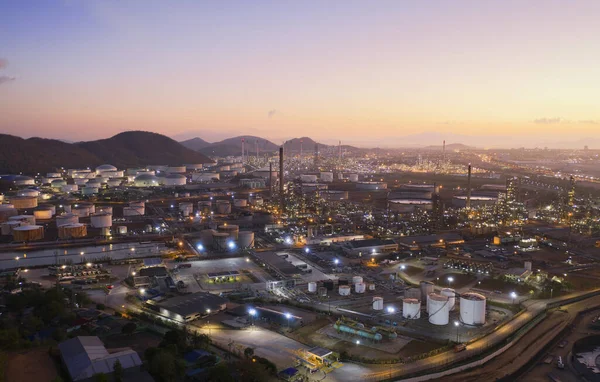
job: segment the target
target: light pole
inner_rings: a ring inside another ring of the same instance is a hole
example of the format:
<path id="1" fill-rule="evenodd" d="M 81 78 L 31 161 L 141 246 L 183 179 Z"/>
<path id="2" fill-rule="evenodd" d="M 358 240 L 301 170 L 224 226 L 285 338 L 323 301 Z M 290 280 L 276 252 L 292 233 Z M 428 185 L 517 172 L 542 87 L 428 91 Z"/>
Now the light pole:
<path id="1" fill-rule="evenodd" d="M 285 317 L 287 320 L 287 324 L 289 330 L 290 324 L 290 320 L 292 316 L 290 313 L 285 313 Z"/>
<path id="2" fill-rule="evenodd" d="M 256 309 L 252 308 L 250 309 L 249 310 L 249 315 L 251 316 L 252 326 L 254 326 L 254 317 L 255 317 L 257 313 Z"/>
<path id="3" fill-rule="evenodd" d="M 450 287 L 450 285 L 454 280 L 455 279 L 451 276 L 450 275 L 447 279 L 448 283 L 448 287 Z"/>
<path id="4" fill-rule="evenodd" d="M 454 324 L 456 328 L 457 340 L 456 342 L 459 343 L 459 328 L 460 324 L 459 321 L 454 321 Z"/>
<path id="5" fill-rule="evenodd" d="M 511 292 L 510 295 L 511 296 L 513 305 L 515 304 L 515 300 L 517 297 L 517 296 L 516 292 Z"/>

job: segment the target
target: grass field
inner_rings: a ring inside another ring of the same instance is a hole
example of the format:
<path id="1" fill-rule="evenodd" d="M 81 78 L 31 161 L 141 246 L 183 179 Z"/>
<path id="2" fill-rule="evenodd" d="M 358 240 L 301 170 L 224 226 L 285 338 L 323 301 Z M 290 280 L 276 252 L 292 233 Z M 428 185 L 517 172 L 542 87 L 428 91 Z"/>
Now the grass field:
<path id="1" fill-rule="evenodd" d="M 473 282 L 477 279 L 475 275 L 470 274 L 456 273 L 449 273 L 439 277 L 439 280 L 435 280 L 435 285 L 442 287 L 461 288 Z M 448 277 L 452 277 L 453 281 L 449 283 L 448 281 Z"/>
<path id="2" fill-rule="evenodd" d="M 513 291 L 520 295 L 528 294 L 532 288 L 526 285 L 510 283 L 502 279 L 487 278 L 481 281 L 481 283 L 476 286 L 479 289 L 483 289 L 492 292 L 497 290 L 503 293 L 509 293 Z"/>

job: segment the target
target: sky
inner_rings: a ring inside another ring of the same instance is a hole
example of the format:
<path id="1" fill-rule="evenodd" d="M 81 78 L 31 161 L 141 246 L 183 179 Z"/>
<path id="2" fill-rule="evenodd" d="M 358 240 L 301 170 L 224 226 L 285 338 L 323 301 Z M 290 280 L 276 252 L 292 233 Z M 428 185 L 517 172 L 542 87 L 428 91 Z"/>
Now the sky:
<path id="1" fill-rule="evenodd" d="M 434 139 L 463 140 L 482 145 L 550 146 L 573 142 L 597 142 L 600 149 L 600 22 L 600 1 L 511 0 L 355 1 L 226 1 L 0 0 L 0 132 L 25 137 L 37 136 L 77 141 L 103 138 L 128 130 L 156 131 L 179 140 L 198 136 L 211 142 L 237 135 L 258 135 L 278 143 L 293 137 L 308 136 L 324 142 L 389 147 Z"/>

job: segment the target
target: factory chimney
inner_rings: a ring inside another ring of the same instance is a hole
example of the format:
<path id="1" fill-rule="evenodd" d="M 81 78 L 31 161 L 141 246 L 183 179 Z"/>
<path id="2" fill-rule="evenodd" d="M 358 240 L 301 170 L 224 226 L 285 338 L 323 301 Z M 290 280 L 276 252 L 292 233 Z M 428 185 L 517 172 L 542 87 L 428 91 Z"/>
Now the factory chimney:
<path id="1" fill-rule="evenodd" d="M 303 139 L 300 139 L 300 157 L 302 157 L 303 153 Z"/>
<path id="2" fill-rule="evenodd" d="M 472 172 L 472 167 L 470 163 L 468 166 L 468 176 L 467 191 L 466 208 L 470 210 L 471 206 L 471 198 L 472 186 L 471 182 Z"/>
<path id="3" fill-rule="evenodd" d="M 339 150 L 338 157 L 339 162 L 341 163 L 342 157 L 342 152 L 341 143 L 341 139 L 339 142 L 339 147 L 338 145 Z"/>
<path id="4" fill-rule="evenodd" d="M 445 153 L 446 147 L 446 142 L 447 141 L 443 140 L 443 159 L 444 163 L 446 159 Z"/>
<path id="5" fill-rule="evenodd" d="M 279 190 L 280 196 L 281 210 L 282 214 L 285 210 L 284 189 L 284 150 L 283 146 L 281 146 L 279 152 Z"/>
<path id="6" fill-rule="evenodd" d="M 259 153 L 259 149 L 258 138 L 256 141 L 256 158 L 258 164 Z"/>
<path id="7" fill-rule="evenodd" d="M 270 199 L 273 200 L 273 164 L 270 160 L 269 162 L 269 185 Z"/>
<path id="8" fill-rule="evenodd" d="M 243 137 L 241 140 L 241 159 L 243 165 L 244 162 L 244 145 L 245 141 Z"/>

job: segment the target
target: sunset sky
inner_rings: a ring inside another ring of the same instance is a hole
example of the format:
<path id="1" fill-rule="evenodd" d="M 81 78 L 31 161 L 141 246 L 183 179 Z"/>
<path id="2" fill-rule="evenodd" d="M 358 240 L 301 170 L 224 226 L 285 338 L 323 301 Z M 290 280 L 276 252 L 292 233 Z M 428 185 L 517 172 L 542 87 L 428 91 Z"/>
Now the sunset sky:
<path id="1" fill-rule="evenodd" d="M 0 132 L 26 137 L 37 136 L 76 140 L 103 138 L 127 130 L 149 130 L 180 139 L 197 136 L 212 141 L 243 134 L 264 136 L 276 143 L 296 136 L 308 136 L 327 142 L 341 141 L 358 145 L 400 146 L 404 136 L 434 132 L 451 140 L 458 135 L 484 136 L 480 140 L 503 142 L 509 135 L 551 144 L 600 136 L 600 1 L 505 0 L 441 1 L 304 1 L 58 1 L 0 0 Z"/>

